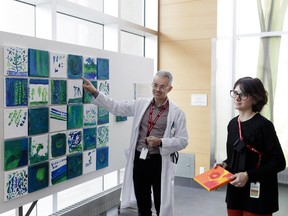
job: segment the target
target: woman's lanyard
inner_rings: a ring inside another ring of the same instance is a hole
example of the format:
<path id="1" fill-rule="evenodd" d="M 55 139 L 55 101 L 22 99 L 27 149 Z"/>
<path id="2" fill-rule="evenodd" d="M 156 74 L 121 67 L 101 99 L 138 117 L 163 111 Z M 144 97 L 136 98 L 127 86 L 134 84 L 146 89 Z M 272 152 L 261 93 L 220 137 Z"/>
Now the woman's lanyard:
<path id="1" fill-rule="evenodd" d="M 247 144 L 247 146 L 246 144 L 247 148 L 253 152 L 258 154 L 258 161 L 256 167 L 257 168 L 261 167 L 260 166 L 261 161 L 263 153 L 260 152 L 251 146 L 252 145 Z M 244 140 L 243 139 L 241 126 L 240 117 L 238 117 L 238 125 L 239 133 L 240 141 Z"/>
<path id="2" fill-rule="evenodd" d="M 164 112 L 167 108 L 169 104 L 169 103 L 168 99 L 164 106 L 158 113 L 154 119 L 153 121 L 152 118 L 154 107 L 154 103 L 151 103 L 149 112 L 148 127 L 147 133 L 146 136 L 148 137 L 153 128 L 160 117 Z"/>

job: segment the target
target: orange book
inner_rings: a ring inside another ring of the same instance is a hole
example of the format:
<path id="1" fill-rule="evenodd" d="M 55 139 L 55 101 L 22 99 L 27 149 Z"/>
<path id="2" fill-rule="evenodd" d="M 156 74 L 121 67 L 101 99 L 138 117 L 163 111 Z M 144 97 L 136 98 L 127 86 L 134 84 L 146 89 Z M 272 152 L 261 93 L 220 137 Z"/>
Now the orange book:
<path id="1" fill-rule="evenodd" d="M 225 184 L 229 183 L 230 181 L 229 177 L 233 175 L 233 174 L 229 172 L 220 166 L 215 167 L 217 168 L 213 168 L 205 172 L 194 177 L 194 180 L 200 184 L 202 186 L 209 191 L 211 191 L 224 185 Z"/>

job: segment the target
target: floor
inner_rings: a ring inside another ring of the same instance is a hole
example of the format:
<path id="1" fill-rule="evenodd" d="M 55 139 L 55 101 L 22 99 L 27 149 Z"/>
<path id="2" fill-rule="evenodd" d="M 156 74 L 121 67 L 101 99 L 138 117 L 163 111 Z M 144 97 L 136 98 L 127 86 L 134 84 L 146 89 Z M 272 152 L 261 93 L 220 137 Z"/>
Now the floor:
<path id="1" fill-rule="evenodd" d="M 216 190 L 216 191 L 209 192 L 199 186 L 195 183 L 191 182 L 186 182 L 182 180 L 175 181 L 175 216 L 226 216 L 225 193 L 226 189 L 225 186 Z M 279 185 L 280 210 L 272 216 L 288 216 L 288 205 L 287 207 L 288 199 L 288 185 Z M 107 214 L 107 216 L 137 216 L 137 209 L 122 209 L 118 215 L 118 208 L 110 210 Z"/>

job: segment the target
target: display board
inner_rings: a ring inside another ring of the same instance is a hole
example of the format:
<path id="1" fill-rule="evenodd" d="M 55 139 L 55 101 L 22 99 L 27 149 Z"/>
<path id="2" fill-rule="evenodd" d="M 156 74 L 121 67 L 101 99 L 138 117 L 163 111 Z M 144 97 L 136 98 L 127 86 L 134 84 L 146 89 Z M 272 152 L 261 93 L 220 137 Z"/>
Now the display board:
<path id="1" fill-rule="evenodd" d="M 135 96 L 135 83 L 151 84 L 153 77 L 153 60 L 145 58 L 47 40 L 7 33 L 0 32 L 0 87 L 0 129 L 1 153 L 0 164 L 1 168 L 0 205 L 0 213 L 10 210 L 76 185 L 119 169 L 123 168 L 126 162 L 125 151 L 129 144 L 132 122 L 131 118 L 115 116 L 100 108 L 91 104 L 91 96 L 83 91 L 81 77 L 87 77 L 101 92 L 119 100 L 132 100 Z"/>

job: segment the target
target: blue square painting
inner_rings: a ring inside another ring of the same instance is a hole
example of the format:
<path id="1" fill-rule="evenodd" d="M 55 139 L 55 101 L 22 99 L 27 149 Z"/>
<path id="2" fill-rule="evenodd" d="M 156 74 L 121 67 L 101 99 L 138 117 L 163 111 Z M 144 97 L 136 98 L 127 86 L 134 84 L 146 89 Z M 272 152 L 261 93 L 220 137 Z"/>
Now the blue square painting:
<path id="1" fill-rule="evenodd" d="M 31 193 L 44 188 L 48 187 L 49 183 L 49 165 L 48 161 L 46 162 L 45 162 L 34 165 L 28 167 L 28 192 Z"/>
<path id="2" fill-rule="evenodd" d="M 20 139 L 16 139 L 6 140 L 4 142 L 4 170 L 9 170 L 27 165 L 28 165 L 28 138 L 18 138 Z"/>
<path id="3" fill-rule="evenodd" d="M 101 58 L 97 58 L 97 79 L 100 80 L 108 80 L 109 78 L 109 59 Z"/>
<path id="4" fill-rule="evenodd" d="M 82 77 L 83 67 L 83 58 L 82 56 L 74 55 L 69 54 L 68 57 L 67 67 L 68 67 L 67 71 L 67 75 L 69 79 L 80 79 Z"/>
<path id="5" fill-rule="evenodd" d="M 6 99 L 6 105 L 7 107 L 14 106 L 27 106 L 28 104 L 28 79 L 22 78 L 7 78 L 5 79 Z"/>
<path id="6" fill-rule="evenodd" d="M 72 130 L 67 132 L 67 141 L 68 153 L 73 153 L 82 151 L 83 147 L 82 134 L 82 130 Z"/>
<path id="7" fill-rule="evenodd" d="M 102 169 L 103 168 L 108 167 L 109 161 L 109 147 L 107 146 L 99 148 L 96 149 L 96 170 Z"/>
<path id="8" fill-rule="evenodd" d="M 28 49 L 26 48 L 14 47 L 4 46 L 4 75 L 13 76 L 28 76 Z"/>
<path id="9" fill-rule="evenodd" d="M 85 57 L 84 60 L 84 68 L 83 72 L 84 78 L 85 78 L 90 80 L 97 79 L 96 68 L 96 58 L 89 57 Z"/>
<path id="10" fill-rule="evenodd" d="M 49 128 L 49 108 L 47 107 L 42 107 L 38 108 L 29 108 L 28 113 L 28 135 L 34 135 L 38 134 L 47 133 Z"/>
<path id="11" fill-rule="evenodd" d="M 82 152 L 80 153 L 76 153 L 72 155 L 67 156 L 67 179 L 71 179 L 78 176 L 81 176 L 83 171 L 83 167 Z"/>
<path id="12" fill-rule="evenodd" d="M 97 120 L 97 124 L 99 125 L 109 123 L 109 112 L 107 111 L 103 108 L 98 106 Z"/>
<path id="13" fill-rule="evenodd" d="M 66 104 L 67 102 L 67 81 L 65 80 L 51 80 L 50 83 L 50 98 L 51 104 Z"/>
<path id="14" fill-rule="evenodd" d="M 68 108 L 68 114 L 67 129 L 71 129 L 82 128 L 83 122 L 83 106 L 81 105 L 69 105 Z"/>
<path id="15" fill-rule="evenodd" d="M 50 138 L 51 156 L 52 158 L 62 156 L 66 154 L 66 149 L 67 149 L 66 145 L 67 141 L 66 132 L 58 132 L 60 133 L 56 133 L 50 134 Z"/>
<path id="16" fill-rule="evenodd" d="M 38 77 L 49 77 L 49 53 L 48 51 L 32 49 L 28 49 L 28 74 L 29 76 Z"/>
<path id="17" fill-rule="evenodd" d="M 96 128 L 94 127 L 92 128 L 84 128 L 83 131 L 83 150 L 90 150 L 94 148 L 96 148 Z"/>

